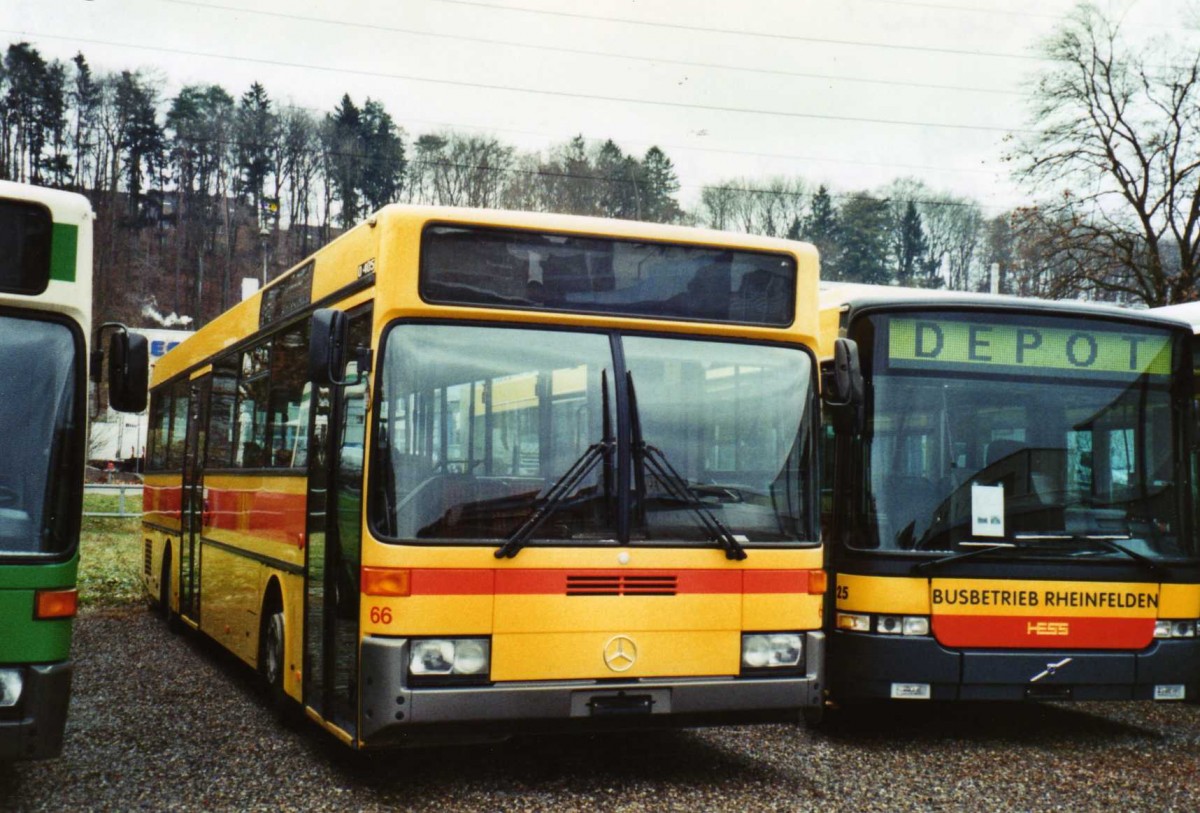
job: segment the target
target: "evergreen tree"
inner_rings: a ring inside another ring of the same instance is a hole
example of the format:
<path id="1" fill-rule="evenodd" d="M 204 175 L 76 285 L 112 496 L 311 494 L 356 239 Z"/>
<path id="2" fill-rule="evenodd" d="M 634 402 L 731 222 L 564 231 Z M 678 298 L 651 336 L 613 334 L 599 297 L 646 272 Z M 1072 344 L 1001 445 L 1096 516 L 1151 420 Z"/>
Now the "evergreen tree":
<path id="1" fill-rule="evenodd" d="M 360 181 L 362 198 L 367 211 L 373 211 L 398 199 L 403 185 L 406 167 L 406 161 L 403 141 L 392 119 L 381 103 L 368 98 L 363 107 L 360 120 L 363 161 L 363 169 Z"/>
<path id="2" fill-rule="evenodd" d="M 808 214 L 802 222 L 797 237 L 812 243 L 817 247 L 821 260 L 821 278 L 835 280 L 842 278 L 839 262 L 840 246 L 840 228 L 838 214 L 827 188 L 822 184 L 812 196 Z"/>
<path id="3" fill-rule="evenodd" d="M 238 175 L 238 194 L 257 209 L 262 205 L 266 180 L 275 170 L 270 153 L 270 146 L 278 125 L 277 118 L 271 109 L 271 103 L 264 87 L 255 81 L 240 100 L 235 119 L 235 150 Z"/>
<path id="4" fill-rule="evenodd" d="M 839 215 L 840 250 L 836 259 L 839 278 L 849 281 L 872 284 L 886 284 L 890 282 L 889 255 L 890 220 L 888 202 L 865 194 L 859 194 L 854 196 L 842 206 Z"/>
<path id="5" fill-rule="evenodd" d="M 155 179 L 164 165 L 165 153 L 165 140 L 163 130 L 157 121 L 156 92 L 140 75 L 129 71 L 123 71 L 116 81 L 115 104 L 120 125 L 118 146 L 129 195 L 129 210 L 132 217 L 138 218 L 145 179 Z"/>
<path id="6" fill-rule="evenodd" d="M 682 212 L 675 198 L 679 190 L 680 186 L 673 164 L 667 155 L 658 146 L 653 146 L 647 150 L 642 162 L 642 219 L 653 222 L 672 223 L 680 220 Z"/>
<path id="7" fill-rule="evenodd" d="M 73 153 L 74 163 L 72 174 L 72 184 L 82 189 L 95 188 L 96 182 L 94 175 L 89 186 L 87 174 L 96 167 L 89 161 L 97 145 L 96 134 L 98 112 L 101 101 L 101 88 L 94 79 L 90 67 L 80 51 L 72 60 L 75 67 L 75 75 L 69 96 L 75 119 L 75 123 L 69 146 Z"/>
<path id="8" fill-rule="evenodd" d="M 334 197 L 340 205 L 339 221 L 343 227 L 350 227 L 358 221 L 362 210 L 361 190 L 364 161 L 360 136 L 362 129 L 362 114 L 348 94 L 344 94 L 337 108 L 327 118 L 329 126 L 324 129 L 323 135 L 327 180 Z"/>
<path id="9" fill-rule="evenodd" d="M 25 42 L 10 44 L 4 56 L 4 76 L 7 86 L 4 102 L 3 159 L 1 163 L 8 179 L 41 183 L 42 161 L 42 149 L 45 142 L 45 132 L 40 119 L 41 105 L 46 83 L 47 64 L 35 47 Z"/>
<path id="10" fill-rule="evenodd" d="M 897 280 L 900 285 L 908 287 L 917 283 L 918 276 L 924 278 L 926 269 L 925 263 L 928 250 L 928 246 L 920 215 L 912 201 L 908 201 L 903 213 L 895 229 L 896 237 L 895 254 L 897 262 Z"/>

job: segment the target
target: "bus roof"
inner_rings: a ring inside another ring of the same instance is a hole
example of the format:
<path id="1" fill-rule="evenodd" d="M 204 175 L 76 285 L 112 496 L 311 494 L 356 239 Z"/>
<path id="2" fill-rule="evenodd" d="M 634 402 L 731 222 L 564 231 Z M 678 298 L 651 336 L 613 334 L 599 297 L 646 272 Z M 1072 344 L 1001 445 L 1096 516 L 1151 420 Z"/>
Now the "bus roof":
<path id="1" fill-rule="evenodd" d="M 1192 327 L 1194 332 L 1200 333 L 1200 301 L 1193 301 L 1151 309 L 1148 313 L 1164 317 L 1181 320 L 1187 323 Z"/>
<path id="2" fill-rule="evenodd" d="M 362 275 L 361 263 L 368 258 L 405 255 L 410 263 L 416 255 L 411 253 L 415 240 L 402 244 L 380 245 L 381 235 L 399 232 L 416 237 L 427 224 L 467 225 L 638 241 L 648 241 L 725 248 L 783 252 L 796 256 L 801 284 L 797 290 L 798 305 L 810 307 L 816 297 L 816 281 L 819 258 L 815 247 L 809 243 L 710 229 L 583 216 L 488 209 L 389 204 L 321 248 L 200 329 L 155 367 L 152 384 L 156 386 L 222 349 L 258 332 L 263 300 L 303 272 L 312 274 L 311 301 L 316 302 L 355 283 Z M 795 325 L 803 340 L 816 343 L 818 332 L 814 313 L 809 324 Z M 560 318 L 567 314 L 547 311 L 536 316 Z M 715 324 L 714 331 L 730 327 Z"/>
<path id="3" fill-rule="evenodd" d="M 849 315 L 862 310 L 895 306 L 901 309 L 915 309 L 925 304 L 941 308 L 988 309 L 1098 316 L 1125 321 L 1165 327 L 1182 327 L 1181 319 L 1187 322 L 1182 313 L 1167 313 L 1168 308 L 1149 310 L 1134 310 L 1107 304 L 1072 300 L 1052 300 L 1005 295 L 852 283 L 830 282 L 820 284 L 820 358 L 832 358 L 834 340 L 840 335 L 842 313 Z M 1194 316 L 1200 320 L 1200 309 Z"/>

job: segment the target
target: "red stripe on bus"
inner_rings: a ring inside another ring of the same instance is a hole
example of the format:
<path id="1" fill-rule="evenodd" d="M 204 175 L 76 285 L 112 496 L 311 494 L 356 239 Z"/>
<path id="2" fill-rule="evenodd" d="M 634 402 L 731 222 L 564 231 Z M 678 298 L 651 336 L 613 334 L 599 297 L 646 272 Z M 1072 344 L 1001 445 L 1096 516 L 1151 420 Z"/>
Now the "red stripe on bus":
<path id="1" fill-rule="evenodd" d="M 1153 641 L 1155 618 L 1071 617 L 991 616 L 938 615 L 932 618 L 932 631 L 939 644 L 956 647 L 996 647 L 1028 649 L 1142 649 Z"/>

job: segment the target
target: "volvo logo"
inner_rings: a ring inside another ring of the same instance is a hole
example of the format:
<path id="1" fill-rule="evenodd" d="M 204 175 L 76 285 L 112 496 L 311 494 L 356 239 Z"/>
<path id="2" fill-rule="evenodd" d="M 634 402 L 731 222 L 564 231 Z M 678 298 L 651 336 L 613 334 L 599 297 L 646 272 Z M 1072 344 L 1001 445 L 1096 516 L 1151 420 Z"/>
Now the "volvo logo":
<path id="1" fill-rule="evenodd" d="M 618 635 L 609 640 L 604 646 L 603 655 L 605 663 L 610 670 L 616 672 L 625 672 L 633 666 L 637 658 L 637 647 L 635 643 L 630 637 L 623 635 Z"/>
<path id="2" fill-rule="evenodd" d="M 1031 678 L 1030 682 L 1036 682 L 1044 678 L 1055 676 L 1060 669 L 1072 662 L 1073 658 L 1067 657 L 1056 663 L 1048 663 L 1043 671 Z"/>

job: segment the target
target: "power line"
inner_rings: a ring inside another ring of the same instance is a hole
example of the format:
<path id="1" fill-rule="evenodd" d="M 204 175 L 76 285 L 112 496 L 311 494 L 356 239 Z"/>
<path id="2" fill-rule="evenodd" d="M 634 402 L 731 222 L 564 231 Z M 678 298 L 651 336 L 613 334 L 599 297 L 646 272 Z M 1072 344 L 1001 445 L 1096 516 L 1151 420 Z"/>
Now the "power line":
<path id="1" fill-rule="evenodd" d="M 378 24 L 372 24 L 289 13 L 207 3 L 194 0 L 158 0 L 163 3 L 190 7 L 234 12 L 316 24 L 413 36 L 524 49 L 573 56 L 588 56 L 645 63 L 730 71 L 797 78 L 915 88 L 919 89 L 1004 95 L 1021 95 L 1019 91 L 1006 89 L 905 81 L 752 67 L 728 64 L 673 59 L 660 56 L 649 57 L 570 47 L 561 47 L 514 41 L 442 33 Z"/>
<path id="2" fill-rule="evenodd" d="M 185 56 L 220 59 L 280 67 L 298 68 L 329 73 L 348 74 L 472 89 L 643 106 L 796 119 L 893 126 L 943 129 L 1010 134 L 1025 131 L 996 126 L 823 114 L 805 112 L 711 105 L 550 90 L 436 78 L 348 68 L 338 68 L 251 57 L 230 55 L 78 37 L 70 37 L 0 28 L 1 32 L 23 37 L 30 36 L 122 48 L 175 54 Z M 459 2 L 459 0 L 431 0 L 435 2 Z"/>
<path id="3" fill-rule="evenodd" d="M 487 9 L 492 11 L 509 12 L 585 20 L 592 22 L 605 22 L 660 29 L 669 29 L 702 33 L 739 36 L 764 39 L 892 50 L 908 52 L 920 52 L 979 57 L 998 58 L 1028 61 L 1043 61 L 1040 57 L 1010 52 L 995 52 L 961 49 L 827 38 L 738 29 L 729 29 L 673 23 L 669 23 L 553 10 L 537 9 L 525 7 L 497 5 L 476 0 L 427 0 L 427 2 Z"/>

